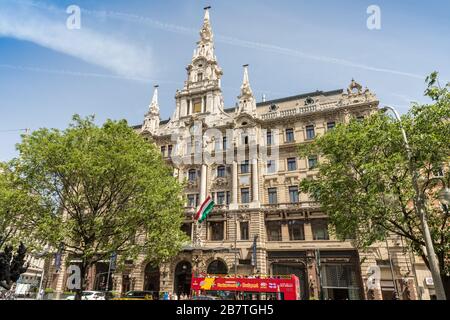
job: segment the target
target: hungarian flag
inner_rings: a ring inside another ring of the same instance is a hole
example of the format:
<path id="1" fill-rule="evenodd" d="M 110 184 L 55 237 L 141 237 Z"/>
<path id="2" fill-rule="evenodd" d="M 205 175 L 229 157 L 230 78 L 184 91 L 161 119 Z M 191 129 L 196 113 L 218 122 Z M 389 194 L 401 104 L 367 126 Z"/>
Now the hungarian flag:
<path id="1" fill-rule="evenodd" d="M 204 221 L 202 220 L 205 220 L 207 216 L 213 209 L 215 204 L 211 197 L 212 196 L 208 196 L 200 207 L 195 216 L 195 220 L 196 220 L 200 223 Z"/>

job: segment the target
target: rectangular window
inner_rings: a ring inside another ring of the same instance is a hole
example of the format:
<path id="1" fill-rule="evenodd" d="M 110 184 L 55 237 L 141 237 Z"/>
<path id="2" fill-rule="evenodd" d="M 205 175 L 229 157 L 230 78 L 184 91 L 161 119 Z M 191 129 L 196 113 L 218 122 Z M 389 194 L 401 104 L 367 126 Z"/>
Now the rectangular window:
<path id="1" fill-rule="evenodd" d="M 242 135 L 242 144 L 247 145 L 248 145 L 249 139 L 248 135 Z"/>
<path id="2" fill-rule="evenodd" d="M 329 131 L 335 128 L 336 124 L 335 122 L 328 122 L 327 125 L 327 131 Z"/>
<path id="3" fill-rule="evenodd" d="M 276 167 L 275 160 L 269 160 L 267 163 L 267 173 L 275 173 L 276 171 Z"/>
<path id="4" fill-rule="evenodd" d="M 298 203 L 299 201 L 299 196 L 298 187 L 296 186 L 293 186 L 289 187 L 289 194 L 290 202 L 293 203 Z"/>
<path id="5" fill-rule="evenodd" d="M 364 120 L 364 116 L 357 116 L 356 119 L 358 122 L 362 122 Z"/>
<path id="6" fill-rule="evenodd" d="M 266 229 L 267 237 L 268 241 L 282 241 L 281 227 L 281 223 L 278 221 L 267 221 L 266 224 Z"/>
<path id="7" fill-rule="evenodd" d="M 313 221 L 312 224 L 313 239 L 316 240 L 329 240 L 328 227 L 327 222 L 322 220 L 323 221 Z"/>
<path id="8" fill-rule="evenodd" d="M 217 203 L 218 205 L 222 205 L 225 204 L 225 192 L 217 192 Z"/>
<path id="9" fill-rule="evenodd" d="M 269 188 L 268 191 L 268 198 L 269 204 L 277 204 L 277 188 Z"/>
<path id="10" fill-rule="evenodd" d="M 250 203 L 250 199 L 249 188 L 242 188 L 241 191 L 241 203 L 245 204 Z"/>
<path id="11" fill-rule="evenodd" d="M 305 240 L 304 231 L 304 225 L 302 221 L 295 220 L 291 220 L 288 222 L 289 232 L 289 236 L 291 241 L 300 240 Z"/>
<path id="12" fill-rule="evenodd" d="M 296 158 L 288 158 L 287 161 L 287 170 L 289 171 L 293 171 L 297 170 L 297 162 Z"/>
<path id="13" fill-rule="evenodd" d="M 249 223 L 247 222 L 240 222 L 240 240 L 248 240 L 249 238 Z"/>
<path id="14" fill-rule="evenodd" d="M 289 143 L 294 142 L 295 138 L 294 140 L 294 130 L 291 128 L 287 129 L 286 130 L 286 142 Z"/>
<path id="15" fill-rule="evenodd" d="M 317 156 L 312 156 L 308 157 L 308 167 L 309 169 L 313 169 L 317 167 L 318 161 Z"/>
<path id="16" fill-rule="evenodd" d="M 240 168 L 241 166 L 241 173 L 249 173 L 249 162 L 250 161 L 246 160 L 245 161 L 241 163 Z"/>
<path id="17" fill-rule="evenodd" d="M 197 178 L 197 171 L 194 169 L 192 169 L 188 171 L 188 179 L 190 182 L 194 182 Z"/>
<path id="18" fill-rule="evenodd" d="M 217 177 L 225 177 L 226 173 L 226 169 L 225 166 L 219 166 L 217 169 Z"/>
<path id="19" fill-rule="evenodd" d="M 269 131 L 267 133 L 267 144 L 268 146 L 272 145 L 273 142 L 272 139 L 273 138 L 272 133 L 273 132 Z"/>
<path id="20" fill-rule="evenodd" d="M 173 147 L 174 146 L 170 145 L 168 147 L 168 157 L 171 158 L 172 154 Z"/>
<path id="21" fill-rule="evenodd" d="M 231 202 L 231 195 L 230 191 L 227 191 L 226 194 L 226 203 L 228 206 Z"/>
<path id="22" fill-rule="evenodd" d="M 161 153 L 163 157 L 165 157 L 166 149 L 166 147 L 165 146 L 161 146 Z"/>
<path id="23" fill-rule="evenodd" d="M 223 146 L 222 144 L 223 150 L 225 150 L 227 149 L 227 137 L 223 137 L 223 142 L 222 140 Z"/>
<path id="24" fill-rule="evenodd" d="M 220 221 L 216 222 L 209 222 L 210 240 L 215 241 L 219 241 L 224 240 L 224 223 L 223 221 Z"/>
<path id="25" fill-rule="evenodd" d="M 313 125 L 310 125 L 306 126 L 306 138 L 307 140 L 311 140 L 315 138 L 315 130 Z"/>
<path id="26" fill-rule="evenodd" d="M 193 101 L 194 105 L 194 113 L 201 113 L 202 111 L 202 104 L 200 99 Z"/>
<path id="27" fill-rule="evenodd" d="M 195 194 L 189 194 L 188 196 L 187 194 L 188 204 L 187 202 L 188 207 L 192 207 L 190 208 L 196 207 L 196 198 Z"/>

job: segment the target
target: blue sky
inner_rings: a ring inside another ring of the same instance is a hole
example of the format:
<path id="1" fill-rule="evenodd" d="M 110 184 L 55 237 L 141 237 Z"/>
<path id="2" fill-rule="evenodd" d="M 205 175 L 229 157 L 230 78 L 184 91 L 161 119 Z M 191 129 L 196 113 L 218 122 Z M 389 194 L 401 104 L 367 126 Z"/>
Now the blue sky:
<path id="1" fill-rule="evenodd" d="M 0 160 L 7 160 L 16 155 L 15 144 L 20 141 L 20 129 L 48 127 L 65 128 L 75 112 L 84 115 L 95 114 L 99 123 L 108 118 L 128 120 L 130 124 L 140 124 L 151 100 L 153 84 L 159 84 L 162 118 L 168 118 L 174 110 L 174 97 L 176 89 L 181 88 L 186 77 L 185 68 L 190 61 L 202 22 L 204 5 L 212 5 L 211 20 L 216 39 L 216 54 L 224 73 L 222 84 L 226 106 L 231 108 L 235 104 L 242 78 L 242 64 L 250 63 L 250 79 L 253 90 L 259 101 L 263 93 L 270 99 L 318 90 L 332 90 L 346 87 L 353 78 L 376 93 L 382 104 L 396 105 L 403 113 L 407 110 L 411 101 L 423 102 L 424 76 L 435 70 L 440 71 L 442 82 L 450 79 L 450 40 L 449 0 L 433 1 L 324 0 L 320 1 L 256 0 L 199 1 L 189 0 L 142 0 L 66 1 L 0 0 Z M 81 30 L 66 29 L 67 9 L 70 4 L 81 7 Z M 368 5 L 378 5 L 381 10 L 381 30 L 369 30 L 366 25 Z"/>

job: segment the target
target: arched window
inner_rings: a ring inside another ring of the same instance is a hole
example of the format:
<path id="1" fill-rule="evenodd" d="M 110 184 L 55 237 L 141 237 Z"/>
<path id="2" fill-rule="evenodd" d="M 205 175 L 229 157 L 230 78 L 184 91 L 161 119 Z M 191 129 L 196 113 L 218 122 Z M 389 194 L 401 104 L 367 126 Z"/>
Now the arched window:
<path id="1" fill-rule="evenodd" d="M 225 263 L 221 260 L 218 259 L 213 261 L 208 265 L 207 272 L 209 274 L 220 275 L 224 275 L 228 273 L 228 269 Z"/>

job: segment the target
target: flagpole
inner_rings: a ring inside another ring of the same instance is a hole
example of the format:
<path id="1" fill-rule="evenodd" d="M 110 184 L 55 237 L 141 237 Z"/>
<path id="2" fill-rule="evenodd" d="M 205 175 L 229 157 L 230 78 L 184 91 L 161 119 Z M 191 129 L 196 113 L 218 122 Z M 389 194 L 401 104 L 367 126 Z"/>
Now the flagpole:
<path id="1" fill-rule="evenodd" d="M 235 278 L 237 275 L 237 236 L 238 232 L 237 219 L 237 210 L 234 215 L 235 231 L 235 238 L 234 245 L 235 249 L 234 258 L 234 268 Z"/>

